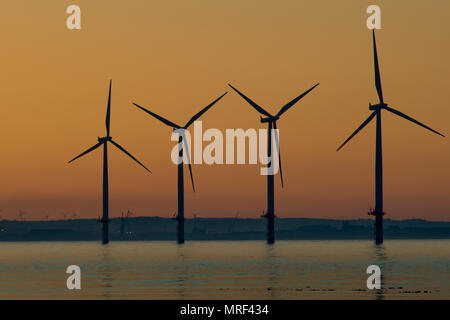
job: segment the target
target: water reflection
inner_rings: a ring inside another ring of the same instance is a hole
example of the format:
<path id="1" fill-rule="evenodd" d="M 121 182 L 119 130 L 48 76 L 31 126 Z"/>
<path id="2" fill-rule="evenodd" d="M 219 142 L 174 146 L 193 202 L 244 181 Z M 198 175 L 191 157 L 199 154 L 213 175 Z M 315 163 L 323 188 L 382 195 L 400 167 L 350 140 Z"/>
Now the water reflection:
<path id="1" fill-rule="evenodd" d="M 387 270 L 386 269 L 388 258 L 386 246 L 385 244 L 377 244 L 379 245 L 374 245 L 374 248 L 376 263 L 380 268 L 381 272 L 380 281 L 381 279 L 381 289 L 375 289 L 374 291 L 376 296 L 376 300 L 382 300 L 385 298 L 385 294 L 386 290 L 385 287 L 386 279 L 385 275 Z"/>
<path id="2" fill-rule="evenodd" d="M 276 244 L 268 245 L 266 243 L 266 253 L 267 271 L 268 297 L 272 298 L 276 298 L 276 289 L 278 285 L 279 270 L 278 259 L 276 252 Z"/>
<path id="3" fill-rule="evenodd" d="M 271 247 L 259 242 L 194 242 L 180 246 L 167 242 L 115 242 L 107 246 L 91 243 L 2 243 L 1 250 L 2 260 L 0 264 L 1 278 L 0 299 L 52 299 L 56 298 L 107 299 L 271 299 L 405 299 L 450 299 L 450 240 L 408 241 L 391 240 L 381 246 L 375 246 L 370 241 L 280 241 Z M 66 290 L 64 269 L 73 262 L 82 268 L 82 290 L 75 292 Z M 382 290 L 368 290 L 365 282 L 369 275 L 364 273 L 368 265 L 379 265 L 382 272 Z"/>
<path id="4" fill-rule="evenodd" d="M 177 248 L 177 264 L 174 269 L 175 269 L 176 279 L 176 288 L 177 298 L 180 299 L 184 299 L 185 297 L 186 284 L 185 284 L 188 273 L 188 267 L 186 263 L 186 259 L 185 256 L 186 254 L 185 245 L 178 245 Z"/>
<path id="5" fill-rule="evenodd" d="M 112 267 L 113 262 L 111 250 L 112 250 L 110 245 L 101 245 L 100 249 L 99 256 L 101 262 L 99 265 L 98 271 L 100 275 L 103 286 L 103 295 L 104 299 L 111 299 L 113 295 L 113 288 L 112 284 L 114 279 L 113 278 L 113 265 Z"/>

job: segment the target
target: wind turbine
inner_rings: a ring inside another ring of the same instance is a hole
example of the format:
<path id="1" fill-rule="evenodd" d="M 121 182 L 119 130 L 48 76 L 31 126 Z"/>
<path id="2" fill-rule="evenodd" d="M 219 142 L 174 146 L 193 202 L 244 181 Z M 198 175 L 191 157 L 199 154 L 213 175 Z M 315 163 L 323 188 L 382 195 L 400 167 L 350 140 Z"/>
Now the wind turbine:
<path id="1" fill-rule="evenodd" d="M 184 191 L 183 156 L 183 144 L 186 149 L 186 153 L 192 186 L 194 193 L 195 191 L 188 145 L 187 144 L 185 134 L 185 130 L 201 116 L 224 96 L 228 92 L 226 92 L 192 117 L 184 126 L 180 126 L 160 116 L 133 102 L 134 105 L 170 127 L 179 134 L 179 145 L 178 180 L 178 214 L 175 219 L 177 220 L 177 242 L 180 244 L 184 243 Z"/>
<path id="2" fill-rule="evenodd" d="M 19 208 L 18 211 L 19 211 L 18 216 L 19 222 L 20 220 L 21 218 L 23 222 L 24 220 L 25 222 L 25 216 L 27 213 L 23 211 Z"/>
<path id="3" fill-rule="evenodd" d="M 111 102 L 111 89 L 112 81 L 110 81 L 108 101 L 107 107 L 106 120 L 106 136 L 102 138 L 98 137 L 98 143 L 78 156 L 68 162 L 70 163 L 94 150 L 103 145 L 103 217 L 99 221 L 103 223 L 102 226 L 102 240 L 103 244 L 107 244 L 109 241 L 108 222 L 109 224 L 109 197 L 108 174 L 108 160 L 107 143 L 109 142 L 123 152 L 128 156 L 135 161 L 145 169 L 150 172 L 150 170 L 140 162 L 120 145 L 114 141 L 110 135 L 110 124 Z"/>
<path id="4" fill-rule="evenodd" d="M 370 211 L 369 215 L 375 215 L 375 243 L 379 244 L 383 243 L 383 185 L 382 162 L 382 142 L 381 119 L 381 112 L 383 109 L 414 123 L 443 137 L 445 136 L 401 112 L 390 107 L 384 102 L 381 84 L 381 80 L 378 59 L 375 35 L 375 31 L 372 29 L 373 39 L 374 60 L 375 78 L 375 84 L 379 99 L 379 103 L 375 105 L 369 104 L 369 110 L 373 111 L 369 116 L 351 135 L 337 150 L 338 151 L 360 131 L 374 118 L 376 117 L 376 134 L 375 179 L 375 209 Z"/>
<path id="5" fill-rule="evenodd" d="M 274 129 L 275 141 L 277 145 L 279 166 L 280 175 L 282 187 L 283 187 L 283 180 L 280 154 L 279 149 L 279 142 L 276 122 L 280 117 L 283 114 L 296 103 L 316 87 L 320 84 L 318 83 L 312 87 L 285 105 L 280 110 L 276 115 L 272 115 L 242 93 L 230 84 L 228 85 L 243 98 L 264 117 L 261 116 L 261 123 L 268 123 L 268 142 L 267 154 L 269 161 L 268 168 L 273 167 L 272 159 L 272 129 Z M 267 232 L 267 242 L 272 245 L 275 241 L 274 222 L 275 215 L 274 202 L 274 176 L 273 171 L 267 175 L 267 212 L 262 216 L 268 219 Z"/>
<path id="6" fill-rule="evenodd" d="M 79 218 L 79 216 L 74 209 L 73 212 L 71 219 L 72 217 L 72 220 L 74 220 L 78 218 Z"/>

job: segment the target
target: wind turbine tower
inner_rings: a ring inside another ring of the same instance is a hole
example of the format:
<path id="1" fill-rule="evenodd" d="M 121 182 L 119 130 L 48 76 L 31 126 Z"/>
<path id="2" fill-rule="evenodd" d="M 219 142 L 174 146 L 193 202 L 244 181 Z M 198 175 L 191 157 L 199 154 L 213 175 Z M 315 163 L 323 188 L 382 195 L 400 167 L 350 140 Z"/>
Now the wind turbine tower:
<path id="1" fill-rule="evenodd" d="M 133 102 L 134 105 L 150 115 L 168 126 L 173 128 L 173 130 L 179 134 L 179 145 L 178 180 L 178 185 L 177 189 L 178 193 L 178 209 L 176 218 L 177 222 L 177 242 L 180 244 L 184 243 L 184 175 L 183 171 L 184 161 L 183 153 L 185 147 L 193 191 L 195 192 L 195 190 L 192 172 L 189 150 L 186 140 L 185 132 L 191 124 L 192 125 L 203 114 L 223 97 L 228 92 L 226 92 L 192 117 L 184 126 L 180 126 L 162 117 L 139 105 Z"/>
<path id="2" fill-rule="evenodd" d="M 109 194 L 108 171 L 108 148 L 107 150 L 108 143 L 110 143 L 128 156 L 149 172 L 151 171 L 140 162 L 120 145 L 111 138 L 110 133 L 110 124 L 111 102 L 111 89 L 112 81 L 110 81 L 108 101 L 107 107 L 106 120 L 106 136 L 102 138 L 98 137 L 98 143 L 78 156 L 69 161 L 70 163 L 87 154 L 101 146 L 103 146 L 103 215 L 100 221 L 102 224 L 102 243 L 105 244 L 109 243 L 109 231 L 108 227 L 109 219 Z"/>
<path id="3" fill-rule="evenodd" d="M 276 115 L 271 114 L 235 88 L 230 83 L 229 86 L 236 92 L 264 117 L 261 117 L 261 123 L 267 123 L 268 127 L 267 156 L 270 162 L 269 161 L 268 167 L 272 169 L 274 164 L 272 139 L 272 129 L 274 129 L 275 141 L 277 145 L 280 177 L 282 186 L 283 188 L 283 180 L 281 163 L 281 159 L 278 142 L 279 142 L 276 122 L 280 117 L 283 114 L 296 103 L 316 87 L 320 84 L 318 83 L 282 107 Z M 275 231 L 274 222 L 275 216 L 274 193 L 274 172 L 269 170 L 267 177 L 267 212 L 263 217 L 267 218 L 267 243 L 272 245 L 275 241 Z"/>
<path id="4" fill-rule="evenodd" d="M 378 103 L 374 105 L 369 103 L 369 110 L 373 111 L 369 116 L 351 135 L 337 150 L 338 151 L 373 119 L 376 118 L 376 141 L 375 164 L 375 209 L 368 214 L 375 216 L 375 244 L 383 244 L 383 218 L 384 214 L 383 207 L 383 184 L 382 151 L 381 111 L 385 110 L 414 123 L 432 132 L 444 137 L 442 134 L 434 130 L 412 118 L 401 112 L 388 106 L 383 97 L 376 43 L 375 35 L 375 31 L 372 29 L 374 57 L 375 81 L 375 85 L 379 99 Z"/>

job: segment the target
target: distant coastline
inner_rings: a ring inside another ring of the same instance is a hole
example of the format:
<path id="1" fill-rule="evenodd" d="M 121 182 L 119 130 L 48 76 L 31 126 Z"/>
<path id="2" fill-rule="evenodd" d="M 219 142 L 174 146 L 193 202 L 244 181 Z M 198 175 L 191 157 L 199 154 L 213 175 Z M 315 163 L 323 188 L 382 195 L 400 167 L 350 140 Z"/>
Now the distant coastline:
<path id="1" fill-rule="evenodd" d="M 100 224 L 94 219 L 78 219 L 74 220 L 38 221 L 24 221 L 0 220 L 0 241 L 98 241 L 100 237 Z M 307 218 L 278 218 L 276 222 L 276 238 L 280 240 L 352 240 L 365 239 L 369 240 L 373 238 L 373 219 L 347 220 L 315 219 Z M 266 240 L 266 225 L 264 219 L 218 218 L 197 218 L 185 220 L 186 240 Z M 110 236 L 112 241 L 176 240 L 176 221 L 168 218 L 154 217 L 136 217 L 134 218 L 115 218 L 110 220 Z M 450 222 L 439 222 L 416 219 L 406 220 L 395 220 L 385 219 L 384 230 L 386 239 L 450 239 Z"/>

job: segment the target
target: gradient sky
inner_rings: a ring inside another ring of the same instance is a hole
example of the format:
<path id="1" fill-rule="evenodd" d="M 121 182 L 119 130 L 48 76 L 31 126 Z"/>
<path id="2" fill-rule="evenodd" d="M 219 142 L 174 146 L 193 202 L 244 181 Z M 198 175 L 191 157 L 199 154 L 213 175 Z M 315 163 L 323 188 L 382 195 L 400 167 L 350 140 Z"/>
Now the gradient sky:
<path id="1" fill-rule="evenodd" d="M 3 218 L 16 218 L 20 207 L 27 213 L 26 219 L 62 218 L 62 212 L 76 211 L 82 217 L 98 217 L 101 212 L 101 151 L 96 151 L 68 166 L 67 161 L 95 143 L 98 136 L 106 135 L 104 125 L 109 78 L 113 78 L 111 135 L 154 172 L 150 175 L 117 150 L 110 151 L 110 216 L 115 217 L 128 208 L 137 216 L 170 216 L 176 211 L 176 166 L 170 161 L 171 129 L 132 106 L 134 101 L 175 122 L 185 123 L 191 116 L 225 91 L 231 83 L 272 113 L 320 80 L 320 86 L 284 115 L 279 123 L 285 187 L 282 191 L 276 176 L 276 215 L 280 217 L 307 217 L 349 219 L 366 218 L 368 209 L 374 204 L 374 171 L 375 123 L 371 124 L 337 154 L 336 149 L 369 114 L 368 103 L 377 101 L 373 72 L 371 33 L 366 27 L 366 6 L 382 2 L 349 0 L 341 1 L 198 0 L 148 1 L 76 1 L 82 10 L 82 31 L 66 30 L 66 7 L 75 1 L 16 1 L 2 1 L 0 8 L 1 69 L 0 76 L 0 114 L 1 158 L 0 206 Z M 389 104 L 446 135 L 450 134 L 449 78 L 450 74 L 450 4 L 449 0 L 424 1 L 399 0 L 382 3 L 382 28 L 377 34 L 384 97 Z M 450 221 L 450 142 L 391 114 L 383 113 L 384 183 L 386 217 L 394 219 L 419 218 Z M 197 193 L 186 184 L 186 217 L 197 212 L 200 217 L 234 216 L 238 210 L 241 217 L 258 217 L 266 206 L 266 178 L 259 175 L 259 165 L 193 165 Z M 202 118 L 204 128 L 264 128 L 256 111 L 234 92 L 230 92 Z"/>

